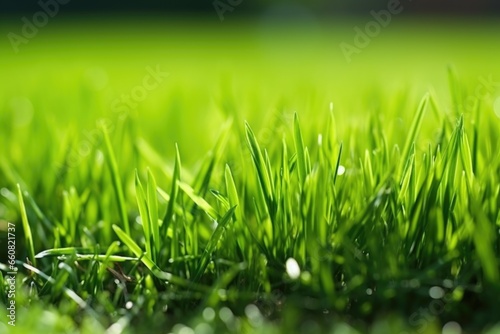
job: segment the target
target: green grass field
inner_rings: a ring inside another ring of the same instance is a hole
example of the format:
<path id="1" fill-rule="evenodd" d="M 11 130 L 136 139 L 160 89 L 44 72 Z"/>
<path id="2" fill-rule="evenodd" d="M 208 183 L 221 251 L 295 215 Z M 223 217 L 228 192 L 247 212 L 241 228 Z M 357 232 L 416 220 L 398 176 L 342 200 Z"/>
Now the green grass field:
<path id="1" fill-rule="evenodd" d="M 353 26 L 366 24 L 367 18 L 351 18 L 334 22 L 312 21 L 305 25 L 270 25 L 269 20 L 230 22 L 150 18 L 76 21 L 71 18 L 53 20 L 15 54 L 5 38 L 1 41 L 0 70 L 0 289 L 0 332 L 11 333 L 300 333 L 500 333 L 500 65 L 499 24 L 492 20 L 396 19 L 347 63 L 338 44 L 353 41 Z M 1 33 L 20 30 L 19 20 L 2 20 Z M 10 325 L 8 306 L 15 300 L 15 327 Z M 18 267 L 14 286 L 9 272 Z"/>

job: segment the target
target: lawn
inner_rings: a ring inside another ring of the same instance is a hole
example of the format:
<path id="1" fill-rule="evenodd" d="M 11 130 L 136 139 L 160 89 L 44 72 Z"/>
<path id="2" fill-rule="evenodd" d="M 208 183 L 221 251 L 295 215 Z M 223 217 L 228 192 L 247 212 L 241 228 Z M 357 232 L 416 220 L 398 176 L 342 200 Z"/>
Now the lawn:
<path id="1" fill-rule="evenodd" d="M 355 40 L 355 27 L 367 24 L 371 16 L 277 24 L 271 18 L 234 20 L 161 18 L 84 19 L 69 17 L 54 19 L 15 53 L 6 37 L 0 43 L 0 289 L 0 332 L 5 333 L 299 333 L 500 333 L 500 108 L 499 23 L 492 20 L 397 17 L 348 61 L 339 45 Z M 9 19 L 0 22 L 1 34 L 21 30 L 22 21 Z"/>

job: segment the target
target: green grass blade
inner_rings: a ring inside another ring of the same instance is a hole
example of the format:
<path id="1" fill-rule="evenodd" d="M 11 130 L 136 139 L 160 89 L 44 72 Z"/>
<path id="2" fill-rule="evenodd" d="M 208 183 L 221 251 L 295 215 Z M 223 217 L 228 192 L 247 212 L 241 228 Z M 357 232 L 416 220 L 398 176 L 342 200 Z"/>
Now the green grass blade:
<path id="1" fill-rule="evenodd" d="M 213 177 L 213 173 L 221 158 L 230 136 L 230 131 L 232 128 L 232 120 L 228 120 L 222 127 L 220 131 L 220 134 L 214 147 L 210 151 L 208 155 L 204 160 L 197 174 L 193 183 L 190 183 L 197 194 L 204 195 L 209 188 L 210 181 Z"/>
<path id="2" fill-rule="evenodd" d="M 120 256 L 108 254 L 103 255 L 94 253 L 95 250 L 90 249 L 86 248 L 72 247 L 68 247 L 64 248 L 57 248 L 46 250 L 35 255 L 35 257 L 40 259 L 50 257 L 63 257 L 71 255 L 75 255 L 77 260 L 91 260 L 116 262 L 137 261 L 139 258 Z"/>
<path id="3" fill-rule="evenodd" d="M 166 176 L 167 180 L 171 180 L 171 178 L 175 173 L 174 171 L 175 167 L 165 161 L 163 157 L 156 151 L 142 138 L 138 138 L 135 142 L 135 144 L 140 152 L 144 157 L 150 166 L 155 166 L 162 170 Z M 193 182 L 195 178 L 191 173 L 189 169 L 182 169 L 181 172 L 183 176 L 184 181 L 189 183 Z"/>
<path id="4" fill-rule="evenodd" d="M 500 279 L 500 274 L 498 256 L 494 249 L 494 236 L 498 235 L 495 231 L 494 223 L 492 224 L 482 210 L 480 202 L 476 198 L 471 198 L 471 202 L 475 223 L 473 238 L 476 252 L 484 273 L 486 282 L 492 285 L 497 284 Z"/>
<path id="5" fill-rule="evenodd" d="M 223 210 L 223 211 L 227 211 L 232 206 L 230 206 L 228 198 L 218 191 L 214 189 L 211 189 L 210 192 L 217 200 L 219 205 L 222 206 Z"/>
<path id="6" fill-rule="evenodd" d="M 429 92 L 423 98 L 420 103 L 418 107 L 417 112 L 411 126 L 407 136 L 405 144 L 403 150 L 401 154 L 401 161 L 399 165 L 400 167 L 398 174 L 400 181 L 402 175 L 403 169 L 408 162 L 411 152 L 411 147 L 415 142 L 423 120 L 429 99 Z"/>
<path id="7" fill-rule="evenodd" d="M 118 208 L 119 212 L 119 216 L 125 230 L 127 234 L 130 234 L 130 228 L 128 219 L 127 215 L 125 199 L 122 185 L 118 171 L 116 160 L 110 141 L 107 131 L 103 128 L 105 148 L 107 159 L 106 159 L 111 176 L 112 183 L 114 190 Z"/>
<path id="8" fill-rule="evenodd" d="M 273 190 L 271 184 L 271 175 L 268 174 L 268 170 L 262 153 L 256 137 L 248 123 L 245 123 L 246 129 L 246 134 L 247 142 L 249 146 L 252 157 L 258 176 L 261 187 L 267 201 L 273 201 Z"/>
<path id="9" fill-rule="evenodd" d="M 300 128 L 299 121 L 297 113 L 294 113 L 294 139 L 295 147 L 297 154 L 297 158 L 298 174 L 300 183 L 302 184 L 305 182 L 307 173 L 306 167 L 307 165 L 303 139 Z"/>
<path id="10" fill-rule="evenodd" d="M 191 282 L 183 278 L 161 270 L 148 255 L 144 253 L 138 245 L 131 239 L 129 235 L 116 225 L 111 226 L 115 232 L 120 240 L 131 250 L 134 255 L 138 257 L 143 264 L 153 273 L 153 275 L 162 280 L 170 282 L 170 283 L 191 289 L 204 292 L 207 291 L 207 287 Z"/>
<path id="11" fill-rule="evenodd" d="M 160 237 L 160 232 L 158 212 L 158 207 L 157 186 L 156 181 L 153 175 L 149 169 L 148 170 L 147 196 L 148 211 L 151 230 L 153 241 L 153 253 L 156 257 L 161 248 Z"/>
<path id="12" fill-rule="evenodd" d="M 187 184 L 180 181 L 178 183 L 179 188 L 198 206 L 212 219 L 216 220 L 219 216 L 216 210 L 203 198 L 197 195 L 191 187 Z"/>
<path id="13" fill-rule="evenodd" d="M 467 177 L 468 185 L 469 190 L 472 190 L 473 181 L 474 177 L 472 157 L 471 150 L 467 136 L 464 129 L 462 129 L 460 141 L 460 150 L 462 161 L 463 166 Z"/>
<path id="14" fill-rule="evenodd" d="M 240 224 L 243 220 L 243 214 L 241 209 L 240 204 L 238 193 L 233 177 L 230 167 L 226 164 L 225 173 L 225 179 L 226 189 L 229 201 L 230 207 L 236 207 L 235 212 L 236 219 Z"/>
<path id="15" fill-rule="evenodd" d="M 244 263 L 238 263 L 234 265 L 227 271 L 222 274 L 215 284 L 211 292 L 208 296 L 205 303 L 208 306 L 214 307 L 221 301 L 221 297 L 220 293 L 221 289 L 225 289 L 234 279 L 238 274 L 247 269 L 247 264 L 243 262 Z"/>
<path id="16" fill-rule="evenodd" d="M 174 215 L 176 202 L 178 194 L 178 182 L 180 179 L 181 163 L 179 150 L 176 144 L 176 155 L 173 173 L 171 189 L 166 213 L 163 219 L 162 229 L 166 232 L 172 221 Z M 161 234 L 164 235 L 164 233 Z"/>
<path id="17" fill-rule="evenodd" d="M 211 257 L 221 237 L 233 215 L 235 208 L 236 207 L 232 207 L 221 219 L 209 240 L 207 245 L 204 250 L 201 258 L 199 262 L 198 268 L 194 276 L 194 281 L 197 282 L 201 277 L 205 271 L 209 263 Z"/>
<path id="18" fill-rule="evenodd" d="M 339 152 L 337 158 L 335 169 L 334 178 L 333 177 L 333 182 L 334 186 L 336 184 L 337 176 L 338 176 L 341 159 L 343 147 L 343 143 L 341 143 L 339 147 Z"/>
<path id="19" fill-rule="evenodd" d="M 184 215 L 188 221 L 192 221 L 193 219 L 193 215 L 189 212 L 185 211 L 183 207 L 177 203 L 176 202 L 173 206 L 172 210 L 175 214 L 176 215 L 182 216 Z M 172 197 L 159 187 L 157 187 L 158 194 L 167 202 L 169 203 L 170 206 L 170 202 Z M 161 226 L 162 234 L 160 235 L 164 236 L 164 231 L 166 230 L 165 225 L 164 227 L 165 222 L 163 222 Z"/>
<path id="20" fill-rule="evenodd" d="M 27 216 L 22 192 L 21 187 L 18 183 L 17 187 L 19 206 L 21 215 L 23 230 L 24 230 L 26 246 L 28 251 L 28 257 L 32 264 L 36 267 L 36 261 L 32 234 L 31 230 Z"/>
<path id="21" fill-rule="evenodd" d="M 37 258 L 52 257 L 56 256 L 69 255 L 77 253 L 82 254 L 94 254 L 94 250 L 89 248 L 77 247 L 65 247 L 63 248 L 58 248 L 48 249 L 36 254 L 35 257 Z"/>
<path id="22" fill-rule="evenodd" d="M 136 169 L 135 178 L 136 195 L 139 211 L 141 218 L 143 230 L 145 240 L 146 254 L 152 258 L 154 258 L 154 255 L 152 251 L 152 247 L 151 242 L 152 242 L 151 227 L 148 209 L 144 191 L 137 171 Z"/>
<path id="23" fill-rule="evenodd" d="M 74 291 L 68 288 L 62 287 L 63 291 L 66 296 L 72 300 L 81 308 L 87 311 L 93 316 L 97 317 L 97 315 L 79 295 Z M 56 285 L 58 282 L 54 278 L 47 275 L 40 270 L 33 266 L 22 262 L 18 261 L 24 268 L 34 273 L 53 285 Z"/>

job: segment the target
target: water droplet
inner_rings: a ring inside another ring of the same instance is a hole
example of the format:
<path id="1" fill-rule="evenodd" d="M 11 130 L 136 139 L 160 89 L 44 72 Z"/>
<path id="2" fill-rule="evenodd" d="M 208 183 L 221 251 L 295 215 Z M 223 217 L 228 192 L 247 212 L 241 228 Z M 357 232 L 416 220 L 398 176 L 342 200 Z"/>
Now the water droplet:
<path id="1" fill-rule="evenodd" d="M 306 271 L 301 274 L 301 279 L 304 284 L 308 284 L 310 283 L 312 279 L 312 274 L 311 276 L 310 272 Z"/>
<path id="2" fill-rule="evenodd" d="M 462 333 L 462 329 L 459 323 L 452 321 L 445 324 L 442 329 L 442 334 L 458 334 Z"/>
<path id="3" fill-rule="evenodd" d="M 227 323 L 233 320 L 234 317 L 232 311 L 227 307 L 222 307 L 219 312 L 219 315 L 220 319 L 226 323 Z"/>
<path id="4" fill-rule="evenodd" d="M 181 328 L 178 332 L 180 334 L 193 334 L 195 333 L 194 330 L 189 327 L 185 326 Z"/>
<path id="5" fill-rule="evenodd" d="M 214 329 L 209 325 L 205 323 L 201 323 L 197 325 L 194 330 L 195 332 L 195 334 L 212 334 L 214 331 Z"/>
<path id="6" fill-rule="evenodd" d="M 339 166 L 337 171 L 337 175 L 344 175 L 346 171 L 346 168 L 344 166 L 340 165 Z"/>
<path id="7" fill-rule="evenodd" d="M 415 279 L 411 279 L 409 282 L 409 287 L 412 288 L 417 288 L 421 285 L 420 284 L 419 280 Z"/>
<path id="8" fill-rule="evenodd" d="M 224 301 L 227 299 L 227 291 L 224 289 L 219 289 L 218 291 L 218 295 L 221 300 Z"/>
<path id="9" fill-rule="evenodd" d="M 441 287 L 437 286 L 436 286 L 429 288 L 429 294 L 431 298 L 436 299 L 440 299 L 444 296 L 445 292 L 444 291 Z"/>
<path id="10" fill-rule="evenodd" d="M 251 324 L 255 327 L 259 327 L 263 324 L 263 319 L 261 314 L 257 306 L 253 304 L 250 304 L 245 307 L 245 313 L 247 317 Z"/>
<path id="11" fill-rule="evenodd" d="M 15 196 L 9 189 L 5 188 L 1 188 L 0 191 L 0 195 L 1 195 L 11 200 L 16 200 L 16 198 Z"/>
<path id="12" fill-rule="evenodd" d="M 452 288 L 453 286 L 453 281 L 449 279 L 445 279 L 444 281 L 443 279 L 443 287 L 448 288 Z"/>
<path id="13" fill-rule="evenodd" d="M 261 316 L 260 312 L 257 306 L 253 304 L 250 304 L 245 307 L 245 313 L 248 318 L 256 318 Z"/>
<path id="14" fill-rule="evenodd" d="M 300 268 L 296 260 L 292 258 L 289 258 L 286 262 L 286 269 L 287 273 L 291 279 L 295 279 L 294 280 L 300 277 L 300 272 L 301 274 Z"/>
<path id="15" fill-rule="evenodd" d="M 214 319 L 216 314 L 215 313 L 214 309 L 210 307 L 208 307 L 204 309 L 202 314 L 204 319 L 209 322 L 213 320 Z"/>

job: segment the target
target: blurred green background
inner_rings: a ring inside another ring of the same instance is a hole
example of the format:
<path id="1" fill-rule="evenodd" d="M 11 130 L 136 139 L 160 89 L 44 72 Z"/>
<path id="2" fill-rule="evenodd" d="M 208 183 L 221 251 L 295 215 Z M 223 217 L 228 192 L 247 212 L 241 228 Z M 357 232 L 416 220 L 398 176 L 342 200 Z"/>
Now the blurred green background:
<path id="1" fill-rule="evenodd" d="M 258 129 L 268 121 L 273 112 L 298 113 L 314 120 L 314 115 L 327 110 L 330 102 L 334 104 L 339 122 L 355 124 L 364 118 L 370 109 L 388 107 L 389 101 L 380 101 L 380 96 L 404 96 L 408 103 L 413 104 L 430 88 L 443 98 L 449 96 L 447 65 L 454 65 L 471 92 L 481 84 L 481 78 L 500 82 L 500 48 L 499 21 L 493 18 L 476 17 L 412 16 L 403 12 L 392 18 L 391 22 L 348 62 L 339 45 L 344 42 L 354 45 L 355 27 L 363 27 L 373 19 L 370 13 L 349 17 L 316 17 L 306 10 L 291 17 L 266 13 L 253 17 L 231 17 L 232 13 L 226 13 L 228 19 L 221 23 L 215 13 L 199 17 L 181 17 L 157 15 L 119 17 L 66 13 L 62 10 L 15 52 L 7 38 L 0 39 L 0 116 L 3 132 L 0 136 L 2 155 L 19 169 L 45 154 L 44 150 L 26 152 L 27 143 L 34 138 L 34 132 L 45 132 L 62 152 L 69 137 L 79 137 L 96 128 L 96 121 L 105 117 L 116 125 L 120 122 L 113 107 L 115 101 L 142 84 L 148 67 L 159 68 L 170 75 L 128 113 L 134 120 L 141 135 L 163 155 L 171 155 L 175 141 L 189 153 L 184 159 L 191 164 L 212 147 L 222 122 L 236 112 L 241 124 L 245 118 Z M 11 32 L 19 34 L 23 26 L 22 20 L 11 15 L 1 21 L 2 37 Z M 492 104 L 499 92 L 498 83 L 490 93 Z M 54 124 L 59 131 L 53 133 Z"/>
<path id="2" fill-rule="evenodd" d="M 398 12 L 386 18 L 387 24 L 378 23 L 372 11 L 386 14 L 391 2 L 356 2 L 356 6 L 345 2 L 289 2 L 258 3 L 234 2 L 223 14 L 223 21 L 212 2 L 209 7 L 161 5 L 157 2 L 140 5 L 127 2 L 114 11 L 106 5 L 49 0 L 31 6 L 3 1 L 0 25 L 0 134 L 0 187 L 13 186 L 13 180 L 20 180 L 28 190 L 46 189 L 62 170 L 74 174 L 74 166 L 100 160 L 99 123 L 104 120 L 112 132 L 113 142 L 136 142 L 138 137 L 151 148 L 163 163 L 172 165 L 175 142 L 180 146 L 184 166 L 191 170 L 214 145 L 225 122 L 229 119 L 242 130 L 245 119 L 252 125 L 264 147 L 290 125 L 293 113 L 297 111 L 312 130 L 332 104 L 341 137 L 357 128 L 366 129 L 368 115 L 376 112 L 396 136 L 389 137 L 404 140 L 405 134 L 401 132 L 414 116 L 410 113 L 426 91 L 430 91 L 438 97 L 439 107 L 446 113 L 451 105 L 447 68 L 451 65 L 458 70 L 465 100 L 479 98 L 489 113 L 494 113 L 500 93 L 500 25 L 493 2 L 475 2 L 464 7 L 457 5 L 444 14 L 438 6 L 426 1 L 417 6 L 404 2 L 399 3 Z M 144 90 L 143 85 L 149 74 L 148 68 L 168 74 L 154 89 Z M 126 173 L 138 165 L 125 151 L 118 153 L 119 168 Z M 347 57 L 341 45 L 348 45 L 358 50 Z M 125 107 L 126 98 L 141 92 L 140 100 L 134 99 Z M 0 206 L 0 217 L 9 215 Z M 434 119 L 428 114 L 427 124 L 431 125 Z M 43 168 L 34 173 L 33 165 Z M 318 134 L 309 133 L 309 140 Z M 432 140 L 432 128 L 427 137 Z"/>

